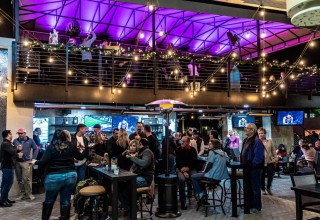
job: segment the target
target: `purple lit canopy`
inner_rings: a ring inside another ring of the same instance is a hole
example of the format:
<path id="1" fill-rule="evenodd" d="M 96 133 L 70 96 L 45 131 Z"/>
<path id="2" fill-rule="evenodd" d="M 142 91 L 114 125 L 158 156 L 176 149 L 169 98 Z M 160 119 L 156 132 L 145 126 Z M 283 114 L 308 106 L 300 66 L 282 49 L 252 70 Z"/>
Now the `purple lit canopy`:
<path id="1" fill-rule="evenodd" d="M 84 35 L 92 30 L 95 31 L 100 39 L 107 36 L 109 41 L 132 44 L 146 45 L 151 43 L 152 17 L 148 6 L 122 2 L 112 1 L 84 0 L 67 0 L 63 1 L 51 0 L 20 0 L 20 24 L 26 29 L 30 31 L 49 32 L 54 28 L 59 31 L 59 35 L 64 35 L 67 24 L 75 19 L 79 22 L 81 29 L 81 35 Z M 256 20 L 210 14 L 159 7 L 156 12 L 156 40 L 158 48 L 166 48 L 169 43 L 173 43 L 176 48 L 203 54 L 222 55 L 233 49 L 238 52 L 237 45 L 233 47 L 230 43 L 227 37 L 227 31 L 237 35 L 240 39 L 241 52 L 243 56 L 256 56 L 257 38 L 257 24 Z M 266 21 L 260 21 L 261 29 L 261 33 L 266 35 L 261 41 L 262 48 L 268 53 L 286 48 L 309 40 L 311 31 L 306 29 L 297 28 L 292 25 Z M 166 33 L 163 37 L 158 34 L 162 31 Z M 139 38 L 141 32 L 145 35 L 143 39 Z"/>

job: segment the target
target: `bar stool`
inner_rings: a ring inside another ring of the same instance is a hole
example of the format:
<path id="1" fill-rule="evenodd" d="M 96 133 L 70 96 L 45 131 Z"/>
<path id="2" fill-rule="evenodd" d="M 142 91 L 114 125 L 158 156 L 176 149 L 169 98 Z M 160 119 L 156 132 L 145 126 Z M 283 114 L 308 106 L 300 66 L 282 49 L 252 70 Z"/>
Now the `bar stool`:
<path id="1" fill-rule="evenodd" d="M 150 185 L 150 186 L 143 187 L 137 188 L 137 192 L 138 206 L 140 212 L 140 216 L 142 220 L 143 218 L 143 212 L 147 212 L 149 214 L 149 218 L 152 219 L 153 215 L 152 211 L 154 199 L 155 198 L 154 191 L 155 184 L 154 181 L 154 179 Z M 147 206 L 150 205 L 150 207 Z"/>
<path id="2" fill-rule="evenodd" d="M 82 188 L 79 192 L 80 197 L 87 197 L 93 200 L 93 219 L 97 220 L 100 219 L 99 213 L 100 201 L 101 197 L 104 197 L 106 191 L 104 187 L 99 185 L 95 185 L 93 186 L 89 186 Z M 78 215 L 79 217 L 81 213 L 78 213 Z M 77 207 L 77 210 L 79 210 L 79 207 Z M 77 202 L 77 206 L 79 205 Z M 77 200 L 80 201 L 80 200 L 81 199 Z"/>
<path id="3" fill-rule="evenodd" d="M 224 192 L 223 188 L 220 184 L 220 181 L 216 180 L 204 179 L 206 180 L 201 180 L 200 183 L 205 185 L 205 191 L 203 196 L 204 197 L 200 199 L 197 206 L 197 212 L 201 206 L 205 207 L 205 217 L 207 217 L 209 207 L 214 207 L 214 209 L 217 207 L 221 207 L 223 214 L 225 215 L 223 198 Z M 209 198 L 210 190 L 211 192 L 212 198 Z M 212 201 L 212 204 L 209 203 L 209 201 Z M 220 191 L 220 196 L 219 193 L 219 189 Z"/>
<path id="4" fill-rule="evenodd" d="M 243 172 L 236 171 L 237 190 L 237 197 L 239 201 L 239 205 L 237 206 L 242 206 L 241 201 L 243 198 L 243 193 L 240 192 L 243 192 L 243 188 L 241 184 L 240 179 L 243 179 Z M 227 179 L 225 179 L 223 183 L 224 193 L 225 193 L 224 200 L 224 204 L 226 201 L 226 199 L 230 199 L 231 201 L 231 179 L 230 177 Z M 229 182 L 229 187 L 227 187 L 227 183 Z M 232 176 L 231 175 L 231 172 L 229 172 L 229 176 Z"/>

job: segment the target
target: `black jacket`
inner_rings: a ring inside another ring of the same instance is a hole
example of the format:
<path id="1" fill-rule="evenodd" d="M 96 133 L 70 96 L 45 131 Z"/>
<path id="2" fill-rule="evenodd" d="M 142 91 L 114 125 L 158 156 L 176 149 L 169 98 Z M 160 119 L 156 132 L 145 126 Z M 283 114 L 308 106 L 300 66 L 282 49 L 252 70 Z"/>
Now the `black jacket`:
<path id="1" fill-rule="evenodd" d="M 180 169 L 179 170 L 183 167 L 189 167 L 190 170 L 196 169 L 197 165 L 197 160 L 198 156 L 195 148 L 191 147 L 186 148 L 179 147 L 176 151 L 176 168 Z"/>
<path id="2" fill-rule="evenodd" d="M 2 169 L 6 168 L 7 169 L 11 169 L 15 168 L 16 158 L 17 154 L 17 150 L 16 148 L 9 140 L 5 139 L 4 139 L 2 144 L 1 145 L 0 160 Z"/>
<path id="3" fill-rule="evenodd" d="M 36 162 L 35 164 L 40 166 L 41 167 L 48 165 L 48 173 L 64 173 L 72 171 L 75 171 L 74 158 L 78 159 L 76 160 L 81 160 L 88 156 L 88 148 L 86 148 L 81 154 L 75 145 L 69 142 L 69 144 L 67 148 L 59 152 L 52 144 L 48 146 L 41 160 L 37 161 Z"/>

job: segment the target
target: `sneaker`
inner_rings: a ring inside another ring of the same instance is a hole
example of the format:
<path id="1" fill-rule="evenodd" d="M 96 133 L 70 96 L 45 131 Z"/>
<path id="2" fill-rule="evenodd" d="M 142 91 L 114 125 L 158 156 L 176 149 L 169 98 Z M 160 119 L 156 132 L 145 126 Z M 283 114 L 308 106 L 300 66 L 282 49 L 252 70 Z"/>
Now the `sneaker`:
<path id="1" fill-rule="evenodd" d="M 15 201 L 7 199 L 7 202 L 11 204 L 15 203 Z"/>
<path id="2" fill-rule="evenodd" d="M 250 213 L 252 214 L 256 214 L 262 211 L 255 208 L 251 208 L 253 209 L 250 209 Z"/>
<path id="3" fill-rule="evenodd" d="M 35 200 L 35 198 L 31 193 L 29 196 L 30 200 Z"/>
<path id="4" fill-rule="evenodd" d="M 266 190 L 269 195 L 273 195 L 273 194 L 270 188 L 268 189 L 266 189 Z"/>

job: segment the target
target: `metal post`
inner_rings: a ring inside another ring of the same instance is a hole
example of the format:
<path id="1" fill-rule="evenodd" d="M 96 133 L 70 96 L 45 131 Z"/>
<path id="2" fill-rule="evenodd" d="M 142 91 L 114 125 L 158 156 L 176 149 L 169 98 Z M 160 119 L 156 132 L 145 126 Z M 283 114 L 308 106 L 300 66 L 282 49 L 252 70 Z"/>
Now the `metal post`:
<path id="1" fill-rule="evenodd" d="M 256 21 L 257 25 L 256 24 L 257 28 L 257 56 L 259 60 L 261 57 L 261 36 L 260 21 L 258 20 Z M 260 77 L 259 76 L 260 82 L 260 89 L 258 90 L 262 91 L 262 88 L 263 84 L 261 78 L 262 80 L 263 74 L 261 70 L 261 65 L 259 62 L 258 68 L 259 68 L 258 72 Z M 263 99 L 261 99 L 261 102 L 263 102 Z"/>
<path id="2" fill-rule="evenodd" d="M 193 71 L 193 86 L 192 95 L 195 96 L 195 92 L 196 88 L 195 86 L 196 82 L 195 75 L 196 68 L 195 64 L 196 66 L 195 62 L 195 58 L 193 56 L 192 63 L 193 67 L 192 65 Z"/>
<path id="3" fill-rule="evenodd" d="M 231 69 L 231 64 L 229 60 L 227 63 L 227 96 L 230 97 L 231 85 L 230 73 Z"/>
<path id="4" fill-rule="evenodd" d="M 170 173 L 169 168 L 169 146 L 170 142 L 169 131 L 169 123 L 170 117 L 169 119 L 170 112 L 171 111 L 168 110 L 164 111 L 166 120 L 165 127 L 166 143 L 166 172 L 166 176 L 169 176 Z"/>
<path id="5" fill-rule="evenodd" d="M 112 80 L 111 84 L 112 82 L 111 91 L 112 96 L 114 93 L 114 81 L 115 73 L 114 66 L 115 68 L 114 61 L 115 63 L 114 56 L 114 50 L 112 50 Z"/>
<path id="6" fill-rule="evenodd" d="M 153 61 L 153 68 L 154 86 L 154 94 L 155 96 L 158 92 L 158 75 L 157 66 L 156 51 L 156 27 L 155 20 L 156 8 L 154 5 L 154 10 L 152 12 L 152 50 L 154 54 Z"/>
<path id="7" fill-rule="evenodd" d="M 69 76 L 68 78 L 69 64 L 69 46 L 67 43 L 66 48 L 66 64 L 65 68 L 66 66 L 65 71 L 65 82 L 66 80 L 65 85 L 65 92 L 68 92 L 68 82 Z"/>

